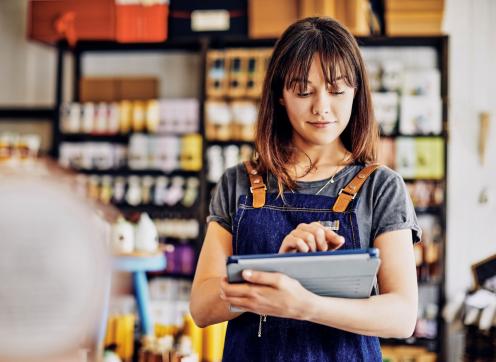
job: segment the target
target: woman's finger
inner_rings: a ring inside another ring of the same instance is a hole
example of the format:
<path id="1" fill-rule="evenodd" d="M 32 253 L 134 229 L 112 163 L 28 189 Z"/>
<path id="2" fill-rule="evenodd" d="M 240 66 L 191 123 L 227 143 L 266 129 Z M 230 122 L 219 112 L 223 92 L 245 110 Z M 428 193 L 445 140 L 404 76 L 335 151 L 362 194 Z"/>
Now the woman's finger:
<path id="1" fill-rule="evenodd" d="M 310 247 L 308 245 L 303 239 L 299 238 L 295 238 L 295 242 L 296 248 L 295 248 L 297 251 L 305 253 L 310 251 Z"/>
<path id="2" fill-rule="evenodd" d="M 308 252 L 309 248 L 305 242 L 301 239 L 291 235 L 287 237 L 286 237 L 281 245 L 279 252 L 279 253 L 300 252 Z"/>
<path id="3" fill-rule="evenodd" d="M 304 240 L 304 242 L 308 245 L 309 249 L 313 252 L 317 251 L 317 246 L 315 237 L 313 233 L 308 231 L 305 231 L 301 229 L 296 229 L 292 235 L 300 239 Z"/>
<path id="4" fill-rule="evenodd" d="M 225 280 L 221 280 L 221 289 L 220 293 L 221 297 L 222 295 L 226 297 L 242 297 L 251 295 L 253 286 L 252 286 L 247 283 L 229 283 Z"/>
<path id="5" fill-rule="evenodd" d="M 331 250 L 335 250 L 339 248 L 344 245 L 346 239 L 333 231 L 334 230 L 327 229 L 325 231 L 326 240 L 329 245 L 329 249 Z"/>
<path id="6" fill-rule="evenodd" d="M 318 250 L 323 251 L 327 251 L 328 249 L 328 244 L 326 240 L 325 231 L 325 227 L 319 223 L 317 222 L 311 222 L 313 223 L 306 225 L 306 230 L 311 232 L 314 234 L 317 245 Z"/>

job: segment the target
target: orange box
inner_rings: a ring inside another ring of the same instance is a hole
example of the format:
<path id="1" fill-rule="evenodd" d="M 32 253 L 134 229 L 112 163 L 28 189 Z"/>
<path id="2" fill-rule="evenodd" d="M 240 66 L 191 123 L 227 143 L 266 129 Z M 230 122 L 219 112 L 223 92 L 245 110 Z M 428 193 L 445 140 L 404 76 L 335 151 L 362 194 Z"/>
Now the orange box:
<path id="1" fill-rule="evenodd" d="M 142 1 L 102 0 L 31 0 L 29 4 L 28 17 L 28 38 L 46 43 L 53 44 L 62 39 L 67 39 L 72 46 L 79 40 L 116 40 L 120 42 L 161 42 L 167 40 L 167 21 L 169 8 L 167 0 L 151 0 L 145 5 Z"/>
<path id="2" fill-rule="evenodd" d="M 121 5 L 117 1 L 116 9 L 116 40 L 120 42 L 161 42 L 167 40 L 167 21 L 169 8 L 165 1 L 156 1 L 153 5 L 133 4 L 126 3 Z"/>
<path id="3" fill-rule="evenodd" d="M 115 4 L 114 0 L 31 0 L 29 3 L 27 24 L 28 22 L 28 38 L 51 44 L 63 39 L 67 39 L 72 45 L 78 40 L 111 40 L 115 39 Z"/>

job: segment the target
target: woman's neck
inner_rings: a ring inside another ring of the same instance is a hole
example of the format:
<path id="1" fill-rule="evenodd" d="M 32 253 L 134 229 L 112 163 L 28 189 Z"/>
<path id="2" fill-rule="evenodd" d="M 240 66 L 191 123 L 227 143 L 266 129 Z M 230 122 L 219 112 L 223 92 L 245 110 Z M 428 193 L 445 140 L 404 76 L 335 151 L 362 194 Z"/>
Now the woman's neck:
<path id="1" fill-rule="evenodd" d="M 302 145 L 295 141 L 295 151 L 292 161 L 288 170 L 292 178 L 299 181 L 310 181 L 323 179 L 333 176 L 343 168 L 352 162 L 352 154 L 346 150 L 339 138 L 331 144 L 322 146 L 318 145 Z"/>

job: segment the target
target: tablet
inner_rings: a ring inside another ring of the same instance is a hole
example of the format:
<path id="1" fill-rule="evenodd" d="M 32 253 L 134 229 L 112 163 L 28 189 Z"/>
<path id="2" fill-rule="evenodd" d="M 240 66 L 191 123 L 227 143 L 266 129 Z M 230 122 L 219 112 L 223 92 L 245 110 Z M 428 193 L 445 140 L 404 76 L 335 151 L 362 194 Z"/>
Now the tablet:
<path id="1" fill-rule="evenodd" d="M 280 272 L 299 281 L 303 287 L 316 294 L 323 296 L 349 298 L 366 298 L 370 296 L 376 280 L 376 276 L 380 265 L 379 250 L 375 248 L 361 249 L 341 250 L 325 252 L 269 254 L 240 255 L 227 257 L 227 266 L 228 282 L 233 283 L 245 282 L 241 274 L 243 270 L 247 269 L 270 272 Z"/>

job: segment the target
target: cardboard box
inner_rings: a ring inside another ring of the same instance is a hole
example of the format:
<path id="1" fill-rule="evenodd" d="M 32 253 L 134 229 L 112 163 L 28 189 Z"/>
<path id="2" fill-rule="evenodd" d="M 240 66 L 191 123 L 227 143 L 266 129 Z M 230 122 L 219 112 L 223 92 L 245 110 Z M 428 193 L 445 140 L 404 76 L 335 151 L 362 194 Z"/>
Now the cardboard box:
<path id="1" fill-rule="evenodd" d="M 30 0 L 29 5 L 27 22 L 28 26 L 28 38 L 51 44 L 64 38 L 73 43 L 79 39 L 92 40 L 111 40 L 115 38 L 115 0 Z"/>
<path id="2" fill-rule="evenodd" d="M 167 27 L 168 5 L 167 0 L 156 0 L 143 4 L 136 1 L 132 2 L 120 0 L 31 0 L 29 4 L 28 17 L 28 38 L 52 44 L 65 38 L 72 46 L 79 40 L 116 40 L 120 42 L 158 42 L 165 41 L 167 37 Z"/>
<path id="3" fill-rule="evenodd" d="M 296 0 L 273 0 L 269 1 L 265 0 L 250 0 L 248 6 L 248 13 L 249 25 L 248 30 L 250 38 L 279 38 L 285 29 L 299 18 L 299 2 Z"/>
<path id="4" fill-rule="evenodd" d="M 249 36 L 252 38 L 276 38 L 280 37 L 284 30 L 296 20 L 311 16 L 326 16 L 334 18 L 344 25 L 355 35 L 367 35 L 370 33 L 369 26 L 369 8 L 367 0 L 276 0 L 269 1 L 258 0 L 251 0 L 249 3 Z"/>
<path id="5" fill-rule="evenodd" d="M 117 90 L 117 86 L 116 82 L 114 78 L 82 78 L 80 82 L 80 102 L 112 102 L 118 100 Z"/>
<path id="6" fill-rule="evenodd" d="M 159 82 L 157 78 L 151 77 L 136 77 L 134 78 L 119 78 L 119 94 L 120 100 L 128 99 L 131 100 L 141 100 L 158 99 L 158 90 Z"/>
<path id="7" fill-rule="evenodd" d="M 444 11 L 444 0 L 385 0 L 385 10 L 388 11 Z"/>
<path id="8" fill-rule="evenodd" d="M 87 77 L 81 79 L 80 88 L 80 102 L 111 102 L 123 100 L 146 100 L 158 98 L 158 79 L 151 77 L 114 78 L 112 77 Z"/>
<path id="9" fill-rule="evenodd" d="M 326 16 L 336 18 L 337 4 L 339 0 L 301 0 L 299 6 L 299 17 L 302 18 L 314 16 Z"/>
<path id="10" fill-rule="evenodd" d="M 126 3 L 121 1 L 122 3 L 117 2 L 116 9 L 116 40 L 119 42 L 161 42 L 167 40 L 167 23 L 169 7 L 165 0 L 155 0 L 155 2 L 148 5 L 136 3 Z"/>
<path id="11" fill-rule="evenodd" d="M 423 11 L 419 12 L 411 12 L 388 12 L 385 14 L 386 26 L 386 33 L 391 36 L 406 35 L 432 35 L 441 34 L 441 29 L 443 16 L 443 12 L 427 12 Z"/>
<path id="12" fill-rule="evenodd" d="M 342 0 L 340 0 L 340 5 L 344 6 L 345 16 L 343 23 L 349 29 L 351 33 L 355 35 L 362 36 L 369 35 L 370 33 L 369 25 L 370 21 L 370 15 L 369 4 L 367 0 L 347 0 L 344 4 Z"/>

